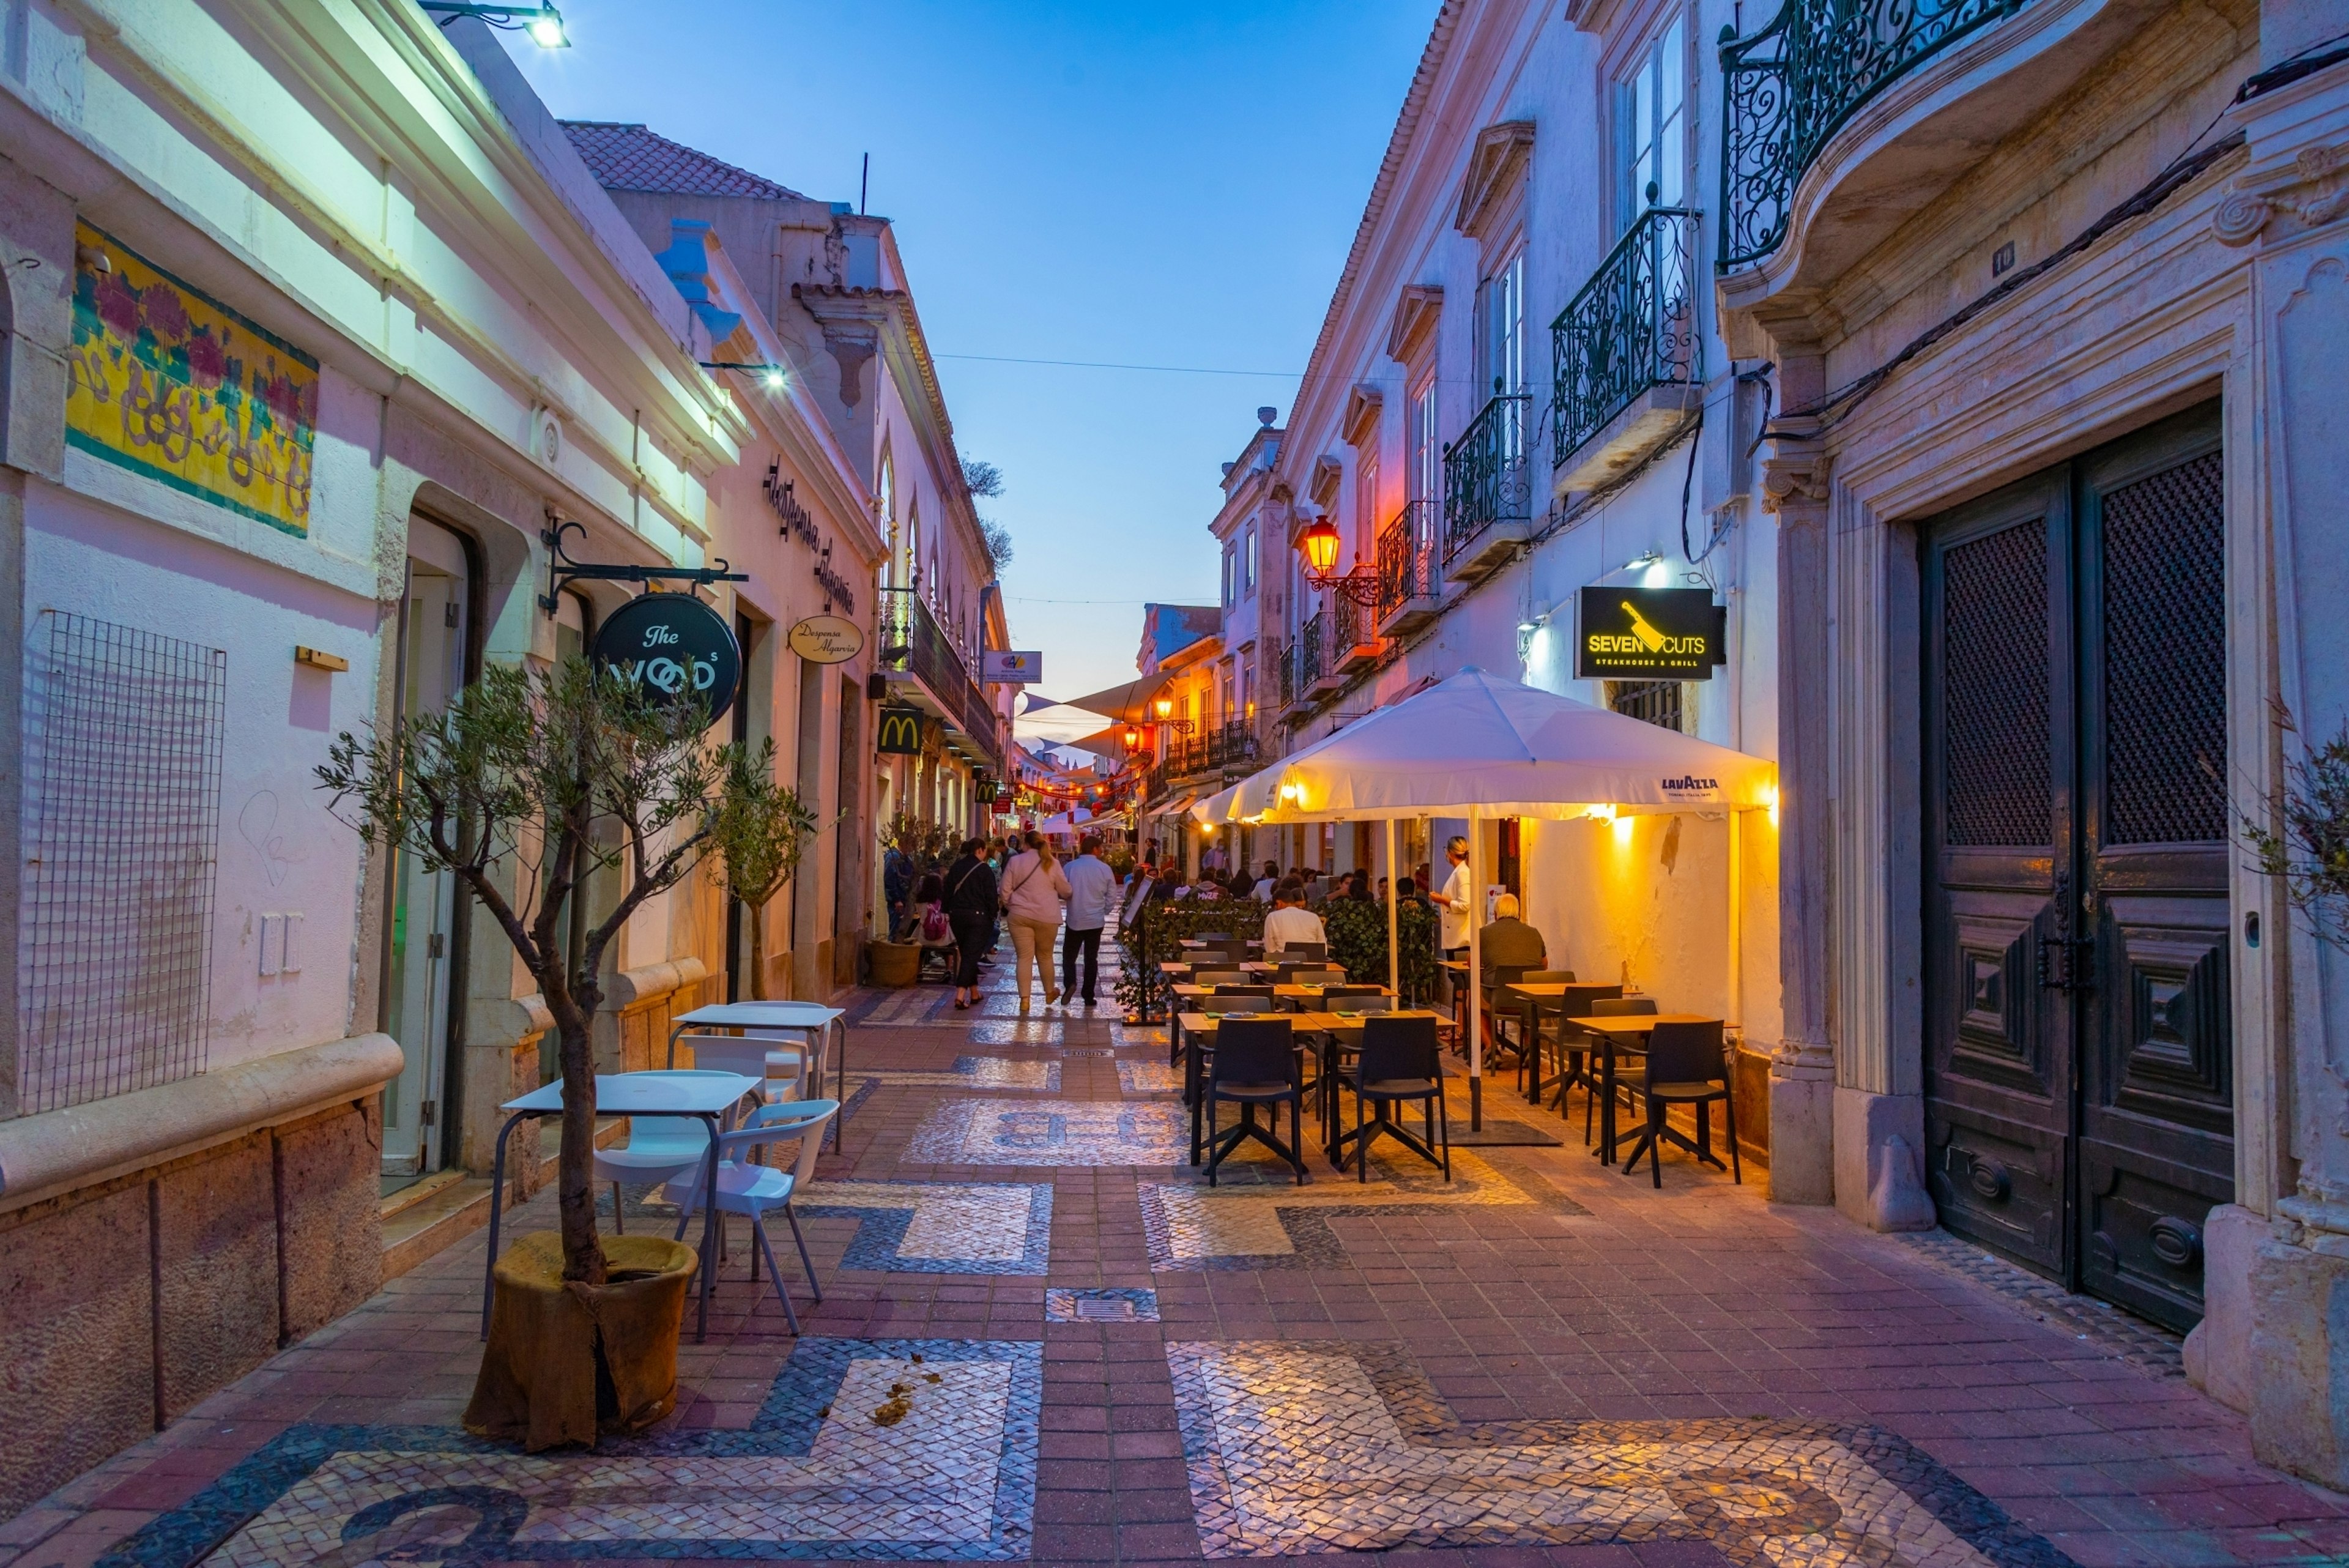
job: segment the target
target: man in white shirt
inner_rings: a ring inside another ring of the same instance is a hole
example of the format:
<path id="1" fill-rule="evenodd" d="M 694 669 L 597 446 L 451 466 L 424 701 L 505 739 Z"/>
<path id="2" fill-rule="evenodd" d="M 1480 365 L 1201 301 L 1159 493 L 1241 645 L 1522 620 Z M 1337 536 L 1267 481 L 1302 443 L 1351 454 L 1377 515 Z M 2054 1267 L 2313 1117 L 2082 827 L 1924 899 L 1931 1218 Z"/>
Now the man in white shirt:
<path id="1" fill-rule="evenodd" d="M 1263 876 L 1253 885 L 1252 897 L 1259 901 L 1274 898 L 1280 877 L 1278 863 L 1268 860 L 1265 865 Z"/>
<path id="2" fill-rule="evenodd" d="M 1099 836 L 1086 835 L 1080 841 L 1080 854 L 1063 867 L 1069 888 L 1061 942 L 1062 995 L 1081 994 L 1084 1007 L 1094 1007 L 1100 944 L 1107 915 L 1116 890 L 1116 876 L 1098 856 Z M 1080 993 L 1077 978 L 1079 953 L 1082 954 L 1082 986 Z"/>
<path id="3" fill-rule="evenodd" d="M 1274 961 L 1289 946 L 1300 943 L 1320 944 L 1327 950 L 1327 934 L 1321 919 L 1305 907 L 1305 895 L 1301 883 L 1292 877 L 1279 883 L 1271 893 L 1275 908 L 1265 919 L 1262 935 L 1263 950 L 1267 962 Z"/>
<path id="4" fill-rule="evenodd" d="M 1440 914 L 1440 945 L 1448 958 L 1464 958 L 1469 940 L 1469 925 L 1475 900 L 1468 872 L 1468 842 L 1464 836 L 1454 836 L 1447 842 L 1446 855 L 1453 869 L 1435 901 Z"/>

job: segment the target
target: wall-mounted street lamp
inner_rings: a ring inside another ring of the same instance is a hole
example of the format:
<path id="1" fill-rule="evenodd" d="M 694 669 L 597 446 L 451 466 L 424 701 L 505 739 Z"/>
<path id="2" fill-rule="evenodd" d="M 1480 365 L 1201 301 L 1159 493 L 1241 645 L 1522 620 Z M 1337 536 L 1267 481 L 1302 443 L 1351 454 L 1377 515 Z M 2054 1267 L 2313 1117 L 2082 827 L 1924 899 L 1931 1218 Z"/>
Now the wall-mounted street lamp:
<path id="1" fill-rule="evenodd" d="M 560 48 L 571 46 L 558 9 L 549 3 L 533 5 L 460 3 L 456 0 L 419 0 L 421 10 L 443 22 L 461 16 L 476 16 L 497 29 L 523 31 L 542 48 Z"/>
<path id="2" fill-rule="evenodd" d="M 1161 695 L 1153 700 L 1153 708 L 1157 727 L 1180 734 L 1189 733 L 1195 726 L 1189 718 L 1173 718 L 1174 701 L 1171 697 Z"/>
<path id="3" fill-rule="evenodd" d="M 767 389 L 777 391 L 782 390 L 786 384 L 786 371 L 783 366 L 769 363 L 745 362 L 714 362 L 701 361 L 697 363 L 705 369 L 717 370 L 734 370 L 759 375 Z"/>
<path id="4" fill-rule="evenodd" d="M 1309 587 L 1320 591 L 1337 594 L 1364 607 L 1374 605 L 1379 595 L 1376 569 L 1360 565 L 1350 572 L 1340 574 L 1334 569 L 1343 543 L 1338 528 L 1326 518 L 1319 518 L 1303 531 L 1297 543 L 1305 561 L 1305 580 Z"/>

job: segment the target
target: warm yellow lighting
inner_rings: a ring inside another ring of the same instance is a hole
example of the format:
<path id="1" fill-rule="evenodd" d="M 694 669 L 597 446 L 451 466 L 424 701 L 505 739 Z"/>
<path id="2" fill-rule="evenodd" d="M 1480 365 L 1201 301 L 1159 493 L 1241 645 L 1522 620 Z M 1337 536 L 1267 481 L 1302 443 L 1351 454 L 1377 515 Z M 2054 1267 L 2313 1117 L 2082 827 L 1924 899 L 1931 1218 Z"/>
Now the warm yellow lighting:
<path id="1" fill-rule="evenodd" d="M 1211 822 L 1205 822 L 1200 825 L 1200 831 L 1203 836 L 1212 836 L 1216 830 L 1216 825 Z"/>
<path id="2" fill-rule="evenodd" d="M 1618 815 L 1611 820 L 1615 840 L 1619 846 L 1629 845 L 1631 841 L 1637 818 L 1628 815 Z"/>
<path id="3" fill-rule="evenodd" d="M 1324 576 L 1332 572 L 1342 544 L 1339 529 L 1324 518 L 1309 525 L 1299 537 L 1299 544 L 1312 572 Z"/>
<path id="4" fill-rule="evenodd" d="M 1588 819 L 1602 823 L 1614 823 L 1618 818 L 1617 809 L 1613 805 L 1592 805 L 1586 809 L 1584 815 Z"/>
<path id="5" fill-rule="evenodd" d="M 1299 783 L 1292 781 L 1282 784 L 1278 792 L 1281 799 L 1302 804 L 1306 794 L 1305 787 Z"/>
<path id="6" fill-rule="evenodd" d="M 1122 738 L 1125 749 L 1129 752 L 1138 751 L 1141 747 L 1142 738 L 1139 728 L 1129 724 L 1123 731 Z"/>
<path id="7" fill-rule="evenodd" d="M 1779 826 L 1779 793 L 1775 785 L 1766 786 L 1764 792 L 1767 819 L 1771 826 L 1775 829 Z"/>
<path id="8" fill-rule="evenodd" d="M 1171 718 L 1174 706 L 1173 698 L 1162 695 L 1154 699 L 1153 706 L 1157 718 L 1163 722 Z"/>

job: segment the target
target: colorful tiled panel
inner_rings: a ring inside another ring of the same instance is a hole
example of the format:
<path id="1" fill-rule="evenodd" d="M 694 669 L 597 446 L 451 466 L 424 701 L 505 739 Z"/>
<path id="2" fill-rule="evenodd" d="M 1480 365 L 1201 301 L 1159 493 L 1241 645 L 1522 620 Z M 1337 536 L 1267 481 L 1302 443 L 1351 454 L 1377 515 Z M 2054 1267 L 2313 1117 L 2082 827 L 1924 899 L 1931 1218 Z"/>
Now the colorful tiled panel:
<path id="1" fill-rule="evenodd" d="M 809 1216 L 855 1215 L 863 1223 L 842 1261 L 843 1269 L 908 1272 L 973 1274 L 1042 1274 L 1047 1272 L 1053 1190 L 1049 1184 L 829 1181 L 812 1185 L 797 1209 Z"/>
<path id="2" fill-rule="evenodd" d="M 160 1516 L 99 1561 L 109 1568 L 177 1568 L 199 1563 L 231 1568 L 374 1563 L 669 1558 L 1018 1560 L 1030 1556 L 1042 1379 L 1038 1342 L 809 1339 L 799 1343 L 750 1428 L 605 1443 L 595 1451 L 526 1455 L 448 1428 L 295 1426 L 182 1507 Z"/>
<path id="3" fill-rule="evenodd" d="M 1871 1428 L 1773 1420 L 1457 1423 L 1402 1345 L 1224 1342 L 1170 1344 L 1168 1352 L 1202 1548 L 1211 1559 L 1396 1548 L 1703 1542 L 1741 1568 L 2065 1568 L 2070 1560 L 1900 1438 Z"/>
<path id="4" fill-rule="evenodd" d="M 1144 1288 L 1052 1288 L 1045 1292 L 1045 1320 L 1049 1323 L 1117 1323 L 1161 1321 L 1155 1290 Z"/>
<path id="5" fill-rule="evenodd" d="M 1187 1124 L 1182 1108 L 1175 1104 L 1063 1101 L 1047 1105 L 988 1099 L 957 1099 L 941 1103 L 916 1128 L 903 1158 L 906 1162 L 940 1165 L 1007 1165 L 1030 1167 L 1171 1166 L 1188 1160 Z"/>
<path id="6" fill-rule="evenodd" d="M 1174 1094 L 1182 1089 L 1182 1076 L 1179 1069 L 1163 1061 L 1121 1059 L 1116 1064 L 1122 1093 L 1133 1096 Z"/>
<path id="7" fill-rule="evenodd" d="M 1454 1179 L 1450 1182 L 1407 1154 L 1371 1154 L 1372 1179 L 1365 1183 L 1317 1159 L 1309 1162 L 1314 1179 L 1302 1187 L 1290 1184 L 1286 1168 L 1262 1162 L 1226 1169 L 1220 1186 L 1210 1188 L 1189 1181 L 1142 1182 L 1137 1188 L 1152 1271 L 1299 1269 L 1345 1266 L 1347 1254 L 1327 1220 L 1336 1216 L 1424 1214 L 1449 1209 L 1535 1206 L 1554 1213 L 1581 1213 L 1581 1208 L 1538 1179 L 1503 1167 L 1474 1150 L 1455 1147 L 1452 1152 Z"/>

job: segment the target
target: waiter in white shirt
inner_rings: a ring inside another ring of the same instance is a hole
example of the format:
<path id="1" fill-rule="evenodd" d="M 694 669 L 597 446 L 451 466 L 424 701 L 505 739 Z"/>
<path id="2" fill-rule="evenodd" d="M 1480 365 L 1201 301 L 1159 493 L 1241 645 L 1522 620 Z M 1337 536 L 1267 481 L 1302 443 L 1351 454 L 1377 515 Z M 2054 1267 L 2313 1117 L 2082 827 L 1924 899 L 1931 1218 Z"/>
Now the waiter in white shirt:
<path id="1" fill-rule="evenodd" d="M 1469 940 L 1470 920 L 1474 912 L 1475 898 L 1468 868 L 1468 841 L 1464 836 L 1455 836 L 1447 840 L 1446 855 L 1452 869 L 1443 888 L 1434 900 L 1440 916 L 1440 945 L 1448 959 L 1464 960 Z"/>

